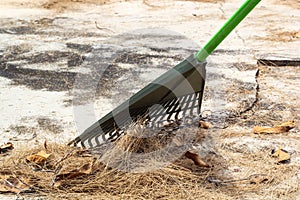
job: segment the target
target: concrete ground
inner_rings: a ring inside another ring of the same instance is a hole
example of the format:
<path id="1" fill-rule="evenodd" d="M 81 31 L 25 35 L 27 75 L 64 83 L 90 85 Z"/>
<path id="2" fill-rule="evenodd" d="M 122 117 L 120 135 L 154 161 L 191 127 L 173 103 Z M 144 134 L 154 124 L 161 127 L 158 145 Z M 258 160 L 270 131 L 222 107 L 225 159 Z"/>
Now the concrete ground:
<path id="1" fill-rule="evenodd" d="M 29 1 L 3 0 L 0 4 L 0 110 L 0 141 L 4 143 L 10 141 L 20 146 L 26 144 L 35 145 L 48 141 L 66 143 L 75 137 L 98 118 L 102 116 L 146 84 L 199 48 L 213 35 L 240 5 L 242 1 L 195 0 L 177 1 L 166 0 L 144 1 L 135 0 L 123 1 L 78 1 L 66 0 L 62 1 L 46 0 Z M 254 169 L 235 160 L 249 154 L 257 155 L 282 146 L 293 155 L 289 165 L 300 168 L 300 144 L 299 140 L 300 110 L 300 59 L 299 55 L 300 35 L 300 3 L 296 0 L 285 1 L 279 0 L 261 1 L 252 12 L 227 38 L 208 59 L 206 86 L 201 110 L 212 113 L 212 122 L 215 128 L 208 132 L 209 140 L 203 142 L 200 154 L 205 159 L 211 150 L 221 155 L 229 164 L 224 173 L 234 173 L 233 177 L 254 173 Z M 93 103 L 95 115 L 87 117 L 82 124 L 74 115 L 74 86 L 78 74 L 88 73 L 87 62 L 95 54 L 100 57 L 106 57 L 109 66 L 109 58 L 115 59 L 117 64 L 107 67 L 108 75 L 99 83 Z M 251 132 L 254 125 L 270 126 L 294 119 L 296 126 L 289 133 L 259 136 Z M 299 195 L 300 171 L 295 168 L 280 188 L 289 187 L 295 200 Z M 266 197 L 241 195 L 241 199 L 261 199 Z M 289 180 L 296 181 L 290 185 Z"/>

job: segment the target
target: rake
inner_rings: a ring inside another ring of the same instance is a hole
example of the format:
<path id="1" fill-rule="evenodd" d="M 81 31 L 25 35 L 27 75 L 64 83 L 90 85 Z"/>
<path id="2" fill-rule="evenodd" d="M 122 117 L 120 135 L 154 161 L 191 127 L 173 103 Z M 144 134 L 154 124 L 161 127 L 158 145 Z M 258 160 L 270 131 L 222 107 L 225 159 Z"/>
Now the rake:
<path id="1" fill-rule="evenodd" d="M 83 147 L 94 147 L 99 146 L 108 141 L 114 141 L 124 133 L 124 128 L 128 125 L 142 118 L 145 125 L 152 127 L 161 128 L 167 122 L 177 122 L 191 116 L 199 115 L 201 106 L 205 81 L 206 72 L 205 68 L 206 64 L 206 59 L 214 50 L 229 34 L 250 12 L 261 0 L 247 0 L 209 41 L 201 50 L 196 53 L 191 55 L 186 59 L 157 78 L 120 105 L 89 127 L 79 136 L 70 142 L 69 145 L 76 145 L 80 142 Z"/>

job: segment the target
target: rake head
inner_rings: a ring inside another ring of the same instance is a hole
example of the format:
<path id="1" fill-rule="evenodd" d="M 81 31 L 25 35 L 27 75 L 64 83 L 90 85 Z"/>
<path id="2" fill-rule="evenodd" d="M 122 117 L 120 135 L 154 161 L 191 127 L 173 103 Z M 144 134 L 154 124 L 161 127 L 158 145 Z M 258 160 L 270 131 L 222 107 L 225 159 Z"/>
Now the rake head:
<path id="1" fill-rule="evenodd" d="M 199 116 L 204 87 L 206 70 L 205 70 L 206 62 L 199 62 L 195 57 L 195 55 L 192 55 L 156 79 L 127 100 L 110 112 L 87 129 L 79 136 L 69 143 L 75 145 L 79 143 L 84 147 L 96 147 L 106 143 L 106 142 L 115 140 L 123 134 L 127 126 L 136 121 L 142 121 L 144 126 L 157 129 L 163 129 L 163 127 L 166 123 L 182 121 L 193 116 Z"/>

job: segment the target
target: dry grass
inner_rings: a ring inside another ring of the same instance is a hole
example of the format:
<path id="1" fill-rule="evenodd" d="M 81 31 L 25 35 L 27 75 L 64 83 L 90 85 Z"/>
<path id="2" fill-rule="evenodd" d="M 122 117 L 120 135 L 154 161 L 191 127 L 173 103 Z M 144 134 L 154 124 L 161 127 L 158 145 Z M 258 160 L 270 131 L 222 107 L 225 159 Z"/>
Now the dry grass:
<path id="1" fill-rule="evenodd" d="M 187 197 L 192 198 L 200 197 L 214 191 L 204 190 L 206 187 L 203 183 L 210 171 L 198 169 L 194 171 L 190 168 L 184 166 L 192 164 L 186 160 L 178 160 L 177 162 L 159 170 L 142 173 L 128 173 L 120 171 L 116 169 L 109 168 L 101 164 L 97 163 L 93 166 L 93 172 L 89 174 L 64 181 L 64 183 L 56 187 L 54 183 L 55 177 L 59 174 L 66 173 L 79 168 L 83 165 L 93 161 L 95 157 L 86 157 L 81 155 L 85 152 L 80 149 L 74 150 L 63 145 L 56 144 L 52 144 L 47 146 L 47 152 L 52 154 L 48 162 L 43 167 L 44 171 L 37 171 L 33 170 L 34 166 L 26 162 L 26 157 L 36 153 L 45 147 L 39 147 L 27 150 L 16 150 L 2 161 L 0 175 L 9 175 L 17 177 L 23 181 L 28 180 L 31 187 L 32 195 L 45 196 L 54 199 L 65 198 L 74 199 L 74 197 L 82 197 L 87 195 L 91 195 L 100 199 L 112 198 L 117 199 L 169 199 L 170 197 L 182 199 Z M 60 172 L 55 172 L 61 166 Z"/>
<path id="2" fill-rule="evenodd" d="M 146 171 L 142 173 L 129 173 L 105 165 L 98 161 L 94 163 L 103 152 L 96 149 L 87 151 L 80 148 L 72 148 L 59 144 L 48 144 L 31 149 L 25 147 L 13 150 L 11 154 L 2 158 L 0 175 L 13 176 L 25 182 L 30 186 L 31 190 L 20 194 L 24 195 L 44 197 L 51 199 L 161 199 L 224 199 L 266 198 L 279 199 L 292 198 L 299 189 L 299 184 L 285 189 L 279 185 L 291 179 L 297 170 L 297 166 L 289 165 L 280 165 L 274 164 L 274 160 L 265 152 L 253 154 L 237 153 L 228 146 L 221 146 L 217 156 L 209 162 L 215 167 L 207 169 L 195 166 L 192 161 L 182 157 L 172 163 L 168 163 L 159 169 Z M 114 163 L 123 164 L 130 160 L 137 162 L 133 167 L 142 166 L 146 169 L 151 169 L 151 165 L 156 164 L 157 160 L 152 158 L 146 161 L 132 160 L 130 153 L 148 153 L 163 147 L 169 139 L 164 136 L 160 136 L 149 138 L 134 137 L 134 134 L 129 134 L 116 141 L 109 156 L 113 156 Z M 38 167 L 26 162 L 26 156 L 35 154 L 41 150 L 44 150 L 51 155 L 41 170 L 37 171 Z M 56 184 L 58 175 L 65 174 L 93 162 L 91 172 L 76 177 L 63 180 L 60 184 Z M 238 165 L 244 170 L 235 172 L 228 167 Z M 259 180 L 253 180 L 255 173 Z M 97 156 L 90 152 L 98 152 Z M 292 184 L 288 181 L 287 185 Z"/>

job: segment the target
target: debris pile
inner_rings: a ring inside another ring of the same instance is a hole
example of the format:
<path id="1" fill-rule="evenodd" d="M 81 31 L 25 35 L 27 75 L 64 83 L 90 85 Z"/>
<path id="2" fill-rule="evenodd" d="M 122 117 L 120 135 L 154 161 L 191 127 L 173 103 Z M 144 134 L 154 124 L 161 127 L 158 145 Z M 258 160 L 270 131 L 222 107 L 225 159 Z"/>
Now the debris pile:
<path id="1" fill-rule="evenodd" d="M 266 158 L 265 166 L 261 166 L 261 170 L 257 170 L 257 166 L 252 166 L 258 173 L 235 175 L 224 175 L 224 171 L 228 170 L 228 166 L 221 156 L 215 158 L 208 161 L 212 166 L 201 160 L 198 154 L 188 151 L 180 158 L 164 167 L 154 171 L 149 171 L 142 173 L 130 173 L 122 171 L 99 162 L 99 151 L 96 149 L 84 149 L 80 147 L 72 147 L 60 144 L 49 144 L 45 142 L 40 146 L 32 149 L 18 148 L 14 148 L 12 143 L 3 144 L 0 148 L 1 152 L 0 183 L 0 193 L 11 193 L 19 195 L 26 195 L 50 198 L 53 199 L 70 199 L 79 198 L 83 196 L 89 196 L 94 198 L 105 199 L 110 198 L 124 199 L 128 198 L 135 199 L 145 198 L 150 199 L 156 199 L 160 198 L 165 199 L 175 198 L 182 199 L 187 198 L 194 199 L 214 197 L 210 199 L 225 199 L 229 197 L 239 197 L 241 192 L 247 192 L 261 194 L 266 193 L 280 183 L 280 178 L 282 175 L 278 173 L 279 166 L 283 166 L 282 173 L 288 172 L 293 166 L 288 165 L 292 156 L 281 147 L 277 150 L 273 150 L 271 154 Z M 160 148 L 164 142 L 160 143 L 158 140 L 135 137 L 125 135 L 124 137 L 115 143 L 117 148 L 122 148 L 129 152 L 143 152 Z M 291 127 L 290 123 L 284 123 L 279 127 L 287 126 Z M 274 157 L 278 160 L 274 163 Z M 162 139 L 159 137 L 153 137 L 157 139 Z M 126 161 L 126 156 L 122 158 Z M 275 170 L 278 174 L 274 175 Z M 207 124 L 204 128 L 208 128 Z"/>

